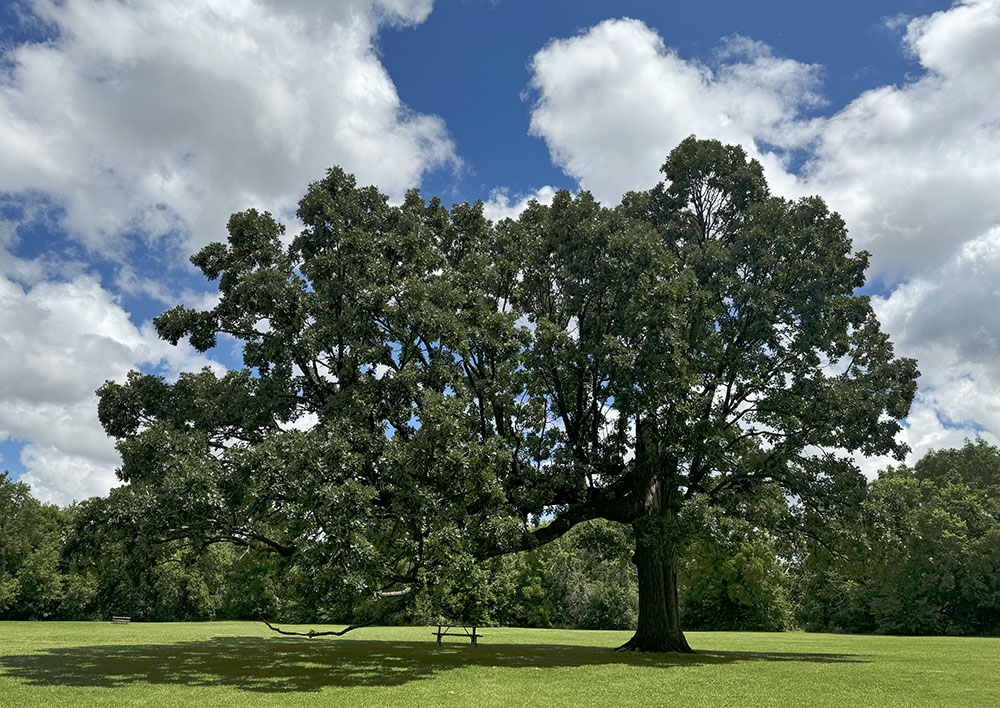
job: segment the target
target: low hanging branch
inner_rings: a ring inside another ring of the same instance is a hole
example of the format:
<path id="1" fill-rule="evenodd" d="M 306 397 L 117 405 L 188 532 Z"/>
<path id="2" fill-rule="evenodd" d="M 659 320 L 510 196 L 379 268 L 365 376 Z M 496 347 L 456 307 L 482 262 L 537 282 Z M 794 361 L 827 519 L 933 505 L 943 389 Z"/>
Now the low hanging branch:
<path id="1" fill-rule="evenodd" d="M 304 636 L 310 638 L 321 636 L 342 636 L 353 630 L 369 626 L 374 624 L 374 620 L 363 624 L 351 625 L 342 630 L 336 631 L 324 631 L 318 632 L 312 629 L 307 632 L 300 632 L 284 630 L 271 625 L 267 620 L 262 618 L 262 620 L 269 629 L 283 635 L 298 636 Z"/>
<path id="2" fill-rule="evenodd" d="M 318 632 L 310 628 L 307 632 L 300 632 L 284 630 L 276 627 L 269 623 L 266 619 L 260 618 L 268 628 L 282 635 L 297 636 L 304 636 L 310 638 L 321 636 L 342 636 L 353 630 L 370 626 L 377 622 L 378 616 L 367 622 L 356 624 L 352 624 L 342 630 L 337 631 L 331 630 Z M 400 590 L 392 591 L 382 591 L 378 593 L 378 598 L 391 597 L 399 597 L 407 595 L 411 592 L 412 587 L 407 587 Z"/>

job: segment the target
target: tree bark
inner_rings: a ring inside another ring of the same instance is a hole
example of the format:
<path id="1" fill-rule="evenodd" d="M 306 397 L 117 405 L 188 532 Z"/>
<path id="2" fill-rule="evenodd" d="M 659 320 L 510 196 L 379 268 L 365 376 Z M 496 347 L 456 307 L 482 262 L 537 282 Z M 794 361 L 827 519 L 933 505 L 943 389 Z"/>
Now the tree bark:
<path id="1" fill-rule="evenodd" d="M 638 572 L 638 593 L 639 601 L 637 629 L 634 635 L 620 650 L 689 653 L 693 652 L 686 640 L 680 624 L 677 578 L 677 544 L 672 541 L 663 543 L 650 534 L 640 536 L 640 530 L 636 529 L 637 542 L 633 560 Z"/>
<path id="2" fill-rule="evenodd" d="M 637 460 L 649 476 L 643 495 L 642 512 L 632 523 L 636 540 L 636 549 L 632 559 L 637 568 L 639 609 L 636 634 L 618 650 L 693 653 L 681 629 L 677 576 L 678 545 L 677 530 L 674 525 L 675 511 L 673 490 L 676 471 L 676 460 L 665 459 L 659 453 L 658 439 L 650 425 L 641 423 L 637 431 Z"/>

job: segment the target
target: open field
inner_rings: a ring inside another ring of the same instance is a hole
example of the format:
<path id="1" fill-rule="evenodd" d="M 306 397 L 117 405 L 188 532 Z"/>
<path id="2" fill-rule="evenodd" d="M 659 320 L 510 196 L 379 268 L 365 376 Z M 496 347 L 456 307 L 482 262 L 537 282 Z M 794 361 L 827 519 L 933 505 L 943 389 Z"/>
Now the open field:
<path id="1" fill-rule="evenodd" d="M 922 706 L 1000 706 L 1000 639 L 878 637 L 792 633 L 689 633 L 696 656 L 619 654 L 610 649 L 627 639 L 630 633 L 486 628 L 479 647 L 455 640 L 436 647 L 429 628 L 368 628 L 342 638 L 303 639 L 277 636 L 258 623 L 37 623 L 0 622 L 0 707 L 41 706 L 361 706 L 607 706 Z"/>

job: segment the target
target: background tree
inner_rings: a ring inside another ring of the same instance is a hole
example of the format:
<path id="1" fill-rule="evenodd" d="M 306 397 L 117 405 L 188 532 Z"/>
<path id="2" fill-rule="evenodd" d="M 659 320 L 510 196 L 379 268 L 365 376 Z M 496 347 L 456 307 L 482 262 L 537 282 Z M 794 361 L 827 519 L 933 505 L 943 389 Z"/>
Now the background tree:
<path id="1" fill-rule="evenodd" d="M 915 392 L 915 362 L 896 358 L 865 297 L 854 295 L 864 281 L 867 254 L 852 254 L 844 223 L 816 197 L 792 202 L 769 195 L 760 167 L 739 148 L 690 138 L 672 152 L 663 169 L 668 181 L 647 192 L 628 194 L 614 210 L 598 205 L 589 194 L 558 193 L 550 207 L 534 203 L 516 220 L 490 224 L 479 205 L 457 205 L 450 211 L 411 192 L 398 208 L 336 168 L 310 187 L 297 212 L 306 228 L 286 247 L 282 229 L 269 215 L 251 211 L 231 217 L 228 244 L 211 243 L 192 259 L 220 287 L 220 302 L 208 312 L 173 307 L 155 320 L 160 336 L 207 350 L 224 334 L 242 343 L 245 368 L 219 377 L 208 371 L 182 375 L 175 384 L 134 373 L 124 385 L 108 382 L 100 391 L 100 420 L 118 443 L 126 486 L 113 491 L 108 506 L 118 523 L 163 542 L 226 543 L 269 550 L 284 560 L 282 573 L 310 592 L 317 619 L 374 621 L 472 560 L 548 544 L 582 521 L 602 519 L 631 526 L 638 587 L 638 628 L 627 649 L 689 651 L 680 626 L 677 577 L 679 551 L 697 522 L 689 509 L 709 507 L 740 516 L 745 497 L 770 484 L 818 516 L 865 487 L 847 452 L 902 454 L 894 436 Z"/>
<path id="2" fill-rule="evenodd" d="M 453 573 L 447 582 L 440 583 L 422 596 L 408 617 L 409 621 L 426 624 L 459 619 L 471 624 L 550 628 L 555 627 L 582 629 L 630 629 L 635 626 L 637 603 L 636 572 L 631 560 L 633 544 L 629 527 L 598 519 L 578 525 L 556 540 L 532 550 L 492 558 L 485 562 L 472 563 L 460 573 Z"/>
<path id="3" fill-rule="evenodd" d="M 793 625 L 793 606 L 791 596 L 793 566 L 788 562 L 796 523 L 780 489 L 772 485 L 762 486 L 755 497 L 746 497 L 741 515 L 734 515 L 708 505 L 690 512 L 699 512 L 697 529 L 684 545 L 679 568 L 679 590 L 682 622 L 687 629 L 738 631 L 781 631 Z"/>
<path id="4" fill-rule="evenodd" d="M 90 587 L 67 574 L 61 559 L 62 551 L 71 522 L 70 513 L 54 505 L 42 504 L 31 495 L 27 484 L 12 481 L 6 471 L 0 474 L 0 619 L 42 619 L 55 617 L 63 603 L 68 607 L 85 603 L 89 600 Z"/>
<path id="5" fill-rule="evenodd" d="M 73 525 L 62 554 L 69 576 L 90 586 L 90 597 L 77 613 L 81 617 L 68 617 L 65 600 L 58 615 L 65 618 L 106 618 L 125 614 L 136 620 L 159 621 L 186 621 L 224 619 L 255 619 L 265 613 L 273 617 L 280 596 L 295 597 L 291 588 L 275 589 L 275 572 L 270 555 L 220 544 L 203 547 L 188 540 L 167 540 L 137 533 L 134 526 L 120 523 L 105 499 L 93 498 L 72 507 Z"/>
<path id="6" fill-rule="evenodd" d="M 850 541 L 829 549 L 813 544 L 807 547 L 798 575 L 801 623 L 810 629 L 901 634 L 1000 634 L 1000 450 L 979 439 L 958 449 L 929 451 L 912 468 L 904 465 L 884 470 L 874 482 Z"/>

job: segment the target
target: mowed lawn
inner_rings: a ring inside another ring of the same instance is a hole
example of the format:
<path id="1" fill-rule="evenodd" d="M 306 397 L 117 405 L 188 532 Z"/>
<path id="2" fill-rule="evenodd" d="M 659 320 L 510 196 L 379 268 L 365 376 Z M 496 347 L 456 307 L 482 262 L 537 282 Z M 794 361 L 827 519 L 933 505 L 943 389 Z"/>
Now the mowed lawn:
<path id="1" fill-rule="evenodd" d="M 0 703 L 1 707 L 56 706 L 380 706 L 603 706 L 1000 706 L 1000 639 L 878 637 L 792 633 L 689 633 L 695 656 L 625 654 L 612 651 L 630 636 L 627 632 L 570 631 L 486 628 L 479 647 L 451 639 L 438 648 L 428 628 L 367 628 L 341 638 L 296 638 L 279 636 L 257 623 L 132 623 L 0 622 Z"/>

